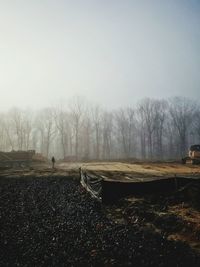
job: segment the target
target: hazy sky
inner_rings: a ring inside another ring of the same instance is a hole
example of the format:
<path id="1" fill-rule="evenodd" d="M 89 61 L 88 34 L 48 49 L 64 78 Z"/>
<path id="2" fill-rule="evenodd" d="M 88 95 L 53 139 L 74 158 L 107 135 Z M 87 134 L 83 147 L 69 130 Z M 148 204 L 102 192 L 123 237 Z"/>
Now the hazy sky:
<path id="1" fill-rule="evenodd" d="M 128 105 L 144 97 L 169 97 L 175 95 L 181 95 L 200 98 L 200 0 L 143 0 L 79 0 L 0 0 L 0 109 L 6 109 L 12 106 L 40 108 L 67 100 L 74 95 L 84 96 L 89 100 L 111 108 Z"/>

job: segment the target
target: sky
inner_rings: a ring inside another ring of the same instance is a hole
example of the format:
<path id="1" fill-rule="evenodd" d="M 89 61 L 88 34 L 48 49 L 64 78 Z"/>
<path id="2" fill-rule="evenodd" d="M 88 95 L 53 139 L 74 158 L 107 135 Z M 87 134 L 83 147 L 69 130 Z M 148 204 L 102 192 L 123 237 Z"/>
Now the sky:
<path id="1" fill-rule="evenodd" d="M 160 98 L 166 98 L 174 96 L 184 96 L 196 99 L 200 98 L 200 0 L 73 0 L 0 0 L 0 110 L 6 110 L 14 106 L 22 108 L 30 107 L 36 109 L 67 102 L 72 96 L 80 96 L 111 109 L 123 106 L 130 106 L 145 97 Z"/>

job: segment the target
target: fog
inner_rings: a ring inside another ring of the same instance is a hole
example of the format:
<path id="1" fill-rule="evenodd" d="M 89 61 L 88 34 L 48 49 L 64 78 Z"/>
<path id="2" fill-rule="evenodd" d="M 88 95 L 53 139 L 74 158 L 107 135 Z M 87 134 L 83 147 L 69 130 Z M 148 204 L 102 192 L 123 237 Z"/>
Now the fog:
<path id="1" fill-rule="evenodd" d="M 91 102 L 98 103 L 107 108 L 114 108 L 131 105 L 144 97 L 164 98 L 179 95 L 196 99 L 200 97 L 199 85 L 200 81 L 200 55 L 199 51 L 200 43 L 200 1 L 173 0 L 163 1 L 122 1 L 114 0 L 88 1 L 40 0 L 28 1 L 0 0 L 0 9 L 0 110 L 6 110 L 14 106 L 22 108 L 32 107 L 34 109 L 57 105 L 76 95 L 85 97 Z"/>

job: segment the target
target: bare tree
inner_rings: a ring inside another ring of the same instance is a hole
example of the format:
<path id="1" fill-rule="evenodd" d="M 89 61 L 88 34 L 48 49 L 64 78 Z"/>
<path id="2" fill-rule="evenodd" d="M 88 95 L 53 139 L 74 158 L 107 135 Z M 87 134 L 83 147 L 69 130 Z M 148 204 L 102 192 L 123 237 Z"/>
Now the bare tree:
<path id="1" fill-rule="evenodd" d="M 40 134 L 41 151 L 47 158 L 49 155 L 50 146 L 55 136 L 56 132 L 54 121 L 54 112 L 52 108 L 47 108 L 42 110 L 38 113 L 37 122 L 37 128 L 40 133 Z"/>
<path id="2" fill-rule="evenodd" d="M 10 139 L 10 144 L 14 150 L 14 146 L 17 150 L 28 150 L 30 146 L 31 138 L 31 133 L 33 128 L 32 121 L 31 111 L 25 111 L 15 108 L 8 113 L 9 121 L 10 122 L 5 124 L 5 128 Z M 12 132 L 12 138 L 10 132 L 9 134 L 10 129 Z"/>
<path id="3" fill-rule="evenodd" d="M 168 100 L 144 99 L 140 101 L 136 107 L 119 109 L 114 111 L 106 111 L 98 105 L 87 107 L 85 99 L 77 97 L 73 99 L 67 107 L 49 108 L 34 112 L 30 110 L 13 109 L 7 112 L 0 114 L 0 150 L 26 150 L 34 148 L 48 157 L 51 152 L 55 153 L 56 157 L 65 158 L 65 157 L 75 155 L 77 160 L 82 159 L 102 159 L 140 157 L 144 159 L 180 158 L 180 155 L 185 155 L 188 145 L 200 140 L 200 109 L 196 102 L 186 98 L 178 97 Z"/>
<path id="4" fill-rule="evenodd" d="M 125 158 L 129 158 L 135 154 L 134 140 L 136 139 L 135 122 L 136 124 L 135 118 L 135 114 L 134 109 L 130 108 L 125 108 L 127 109 L 121 109 L 117 112 L 115 117 L 116 119 L 116 123 L 118 135 L 118 138 L 121 145 L 122 145 L 123 155 Z"/>
<path id="5" fill-rule="evenodd" d="M 167 111 L 167 102 L 163 100 L 155 100 L 154 104 L 155 106 L 155 115 L 154 120 L 155 118 L 154 125 L 155 125 L 154 130 L 154 154 L 157 159 L 163 159 L 164 154 L 163 147 L 163 133 L 166 119 Z"/>
<path id="6" fill-rule="evenodd" d="M 63 157 L 64 159 L 66 156 L 69 152 L 69 145 L 70 131 L 69 113 L 65 111 L 62 109 L 56 109 L 58 110 L 54 110 L 54 116 L 55 122 L 60 138 L 61 146 Z"/>
<path id="7" fill-rule="evenodd" d="M 151 160 L 153 157 L 153 136 L 156 126 L 156 115 L 157 117 L 156 108 L 156 100 L 147 98 L 140 101 L 138 108 L 138 112 L 140 120 L 142 126 L 140 130 L 145 132 L 143 134 L 141 131 L 142 139 L 141 143 L 143 147 L 144 145 L 144 143 L 147 139 L 148 156 Z"/>
<path id="8" fill-rule="evenodd" d="M 91 148 L 92 130 L 92 124 L 91 119 L 88 112 L 87 112 L 83 122 L 82 125 L 82 132 L 81 141 L 82 153 L 83 159 L 86 160 L 90 159 L 91 155 Z"/>
<path id="9" fill-rule="evenodd" d="M 10 121 L 7 115 L 2 113 L 0 115 L 0 150 L 3 151 L 13 150 L 14 146 L 13 141 L 11 137 L 12 137 L 11 127 Z"/>
<path id="10" fill-rule="evenodd" d="M 197 138 L 199 144 L 200 142 L 200 107 L 198 104 L 196 111 L 194 115 L 194 118 L 192 122 L 193 127 L 192 128 L 190 131 L 191 141 L 192 144 L 194 144 L 195 140 L 195 135 Z"/>
<path id="11" fill-rule="evenodd" d="M 111 157 L 112 150 L 112 146 L 113 132 L 113 114 L 110 112 L 104 112 L 103 117 L 102 124 L 103 140 L 103 144 L 102 153 L 103 159 L 110 159 Z"/>
<path id="12" fill-rule="evenodd" d="M 96 159 L 99 159 L 100 157 L 100 151 L 102 139 L 102 108 L 101 110 L 100 106 L 96 105 L 97 106 L 93 106 L 91 110 L 92 117 L 92 121 L 94 136 L 94 154 Z"/>
<path id="13" fill-rule="evenodd" d="M 171 99 L 169 103 L 169 110 L 171 117 L 172 121 L 177 132 L 179 138 L 178 143 L 179 141 L 179 152 L 181 156 L 184 156 L 186 152 L 188 144 L 188 133 L 192 124 L 192 121 L 195 113 L 196 107 L 195 103 L 191 100 L 183 97 L 174 97 L 176 98 Z"/>
<path id="14" fill-rule="evenodd" d="M 32 134 L 33 128 L 32 113 L 31 111 L 27 111 L 23 113 L 22 129 L 23 141 L 23 149 L 28 150 L 30 149 Z"/>
<path id="15" fill-rule="evenodd" d="M 70 109 L 72 120 L 73 128 L 75 139 L 75 156 L 77 161 L 79 157 L 79 145 L 80 133 L 82 125 L 82 124 L 86 110 L 85 104 L 85 100 L 84 99 L 79 97 L 75 97 L 70 104 Z"/>
<path id="16" fill-rule="evenodd" d="M 16 138 L 17 145 L 16 143 L 16 145 L 18 150 L 22 150 L 23 146 L 23 136 L 22 119 L 22 111 L 20 109 L 14 108 L 9 112 L 10 120 L 11 118 L 12 127 L 14 131 L 14 135 Z"/>

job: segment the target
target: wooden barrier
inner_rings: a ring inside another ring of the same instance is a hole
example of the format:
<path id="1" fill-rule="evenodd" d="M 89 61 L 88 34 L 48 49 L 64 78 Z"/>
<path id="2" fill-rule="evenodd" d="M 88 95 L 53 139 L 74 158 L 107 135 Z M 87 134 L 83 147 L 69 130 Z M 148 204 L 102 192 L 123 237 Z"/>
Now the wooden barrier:
<path id="1" fill-rule="evenodd" d="M 128 196 L 134 195 L 135 194 L 139 195 L 150 194 L 157 194 L 171 192 L 176 191 L 182 187 L 190 183 L 196 182 L 200 182 L 200 178 L 196 178 L 192 177 L 188 178 L 184 177 L 152 177 L 152 180 L 148 177 L 146 182 L 144 178 L 143 181 L 138 181 L 139 179 L 134 180 L 129 182 L 118 181 L 106 179 L 100 176 L 91 175 L 85 171 L 82 171 L 80 167 L 80 175 L 81 183 L 86 189 L 86 190 L 90 192 L 92 196 L 106 204 L 115 202 L 121 198 Z M 94 189 L 92 184 L 98 183 L 98 190 Z"/>
<path id="2" fill-rule="evenodd" d="M 88 175 L 87 173 L 82 171 L 80 167 L 80 181 L 83 187 L 95 198 L 99 201 L 102 201 L 102 179 L 101 177 L 93 176 Z"/>
<path id="3" fill-rule="evenodd" d="M 136 195 L 153 194 L 158 194 L 176 191 L 180 188 L 186 185 L 195 181 L 198 179 L 179 177 L 170 177 L 168 178 L 149 181 L 137 182 L 119 182 L 104 180 L 102 182 L 102 202 L 105 203 L 110 203 L 115 202 L 121 198 L 131 195 L 138 194 Z M 200 182 L 200 178 L 198 181 Z"/>

